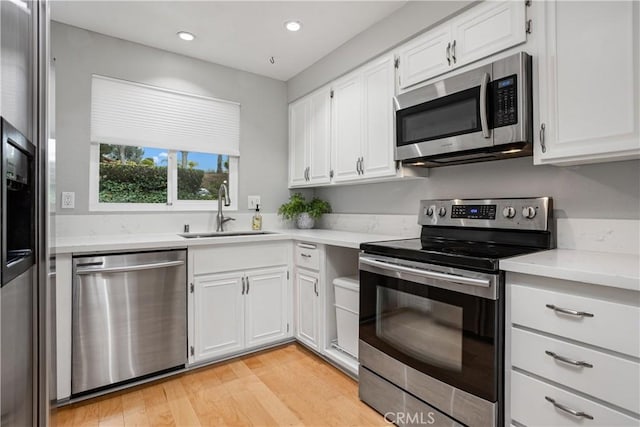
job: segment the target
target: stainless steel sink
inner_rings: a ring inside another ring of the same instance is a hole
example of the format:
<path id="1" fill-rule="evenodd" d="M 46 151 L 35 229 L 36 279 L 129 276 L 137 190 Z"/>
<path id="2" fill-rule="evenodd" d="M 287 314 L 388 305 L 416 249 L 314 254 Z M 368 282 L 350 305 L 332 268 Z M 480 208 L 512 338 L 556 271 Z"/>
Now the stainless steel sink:
<path id="1" fill-rule="evenodd" d="M 241 231 L 235 232 L 229 231 L 231 232 L 215 232 L 193 233 L 183 233 L 178 235 L 188 239 L 213 238 L 225 237 L 250 236 L 257 235 L 276 234 L 276 233 L 264 231 Z"/>

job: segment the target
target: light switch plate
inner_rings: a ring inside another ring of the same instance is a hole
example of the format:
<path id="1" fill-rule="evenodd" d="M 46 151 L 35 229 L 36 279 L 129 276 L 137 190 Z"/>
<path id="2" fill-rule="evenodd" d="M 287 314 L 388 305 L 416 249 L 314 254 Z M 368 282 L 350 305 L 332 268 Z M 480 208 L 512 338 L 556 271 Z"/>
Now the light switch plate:
<path id="1" fill-rule="evenodd" d="M 248 196 L 248 209 L 251 210 L 255 210 L 257 205 L 260 205 L 261 203 L 261 199 L 259 195 L 250 195 L 252 196 Z"/>
<path id="2" fill-rule="evenodd" d="M 75 192 L 62 192 L 61 203 L 61 208 L 66 209 L 74 209 L 75 207 Z"/>

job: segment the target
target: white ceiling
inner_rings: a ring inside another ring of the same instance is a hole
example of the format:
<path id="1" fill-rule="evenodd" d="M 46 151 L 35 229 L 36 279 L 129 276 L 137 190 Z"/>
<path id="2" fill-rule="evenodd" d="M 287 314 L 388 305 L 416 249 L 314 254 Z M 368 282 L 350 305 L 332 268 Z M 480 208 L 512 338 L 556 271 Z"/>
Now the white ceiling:
<path id="1" fill-rule="evenodd" d="M 406 0 L 382 1 L 144 1 L 53 0 L 51 4 L 51 16 L 53 20 L 123 39 L 286 81 L 306 68 L 354 36 L 406 4 Z M 294 33 L 285 30 L 284 22 L 292 19 L 301 21 L 303 26 L 301 31 Z M 175 34 L 182 30 L 196 34 L 196 39 L 191 42 L 182 41 Z M 273 55 L 276 64 L 271 64 L 269 60 Z"/>

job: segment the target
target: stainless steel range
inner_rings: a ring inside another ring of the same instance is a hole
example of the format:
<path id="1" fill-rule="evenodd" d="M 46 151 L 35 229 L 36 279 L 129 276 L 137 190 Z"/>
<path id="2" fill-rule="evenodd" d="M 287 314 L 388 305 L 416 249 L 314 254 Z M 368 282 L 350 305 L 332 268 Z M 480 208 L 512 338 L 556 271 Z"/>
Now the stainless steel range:
<path id="1" fill-rule="evenodd" d="M 504 294 L 504 273 L 499 270 L 499 259 L 553 248 L 555 244 L 551 198 L 531 198 L 526 199 L 423 200 L 420 205 L 419 222 L 422 226 L 421 238 L 362 244 L 360 258 L 360 324 L 359 331 L 360 377 L 359 390 L 360 398 L 397 425 L 434 425 L 503 426 Z"/>

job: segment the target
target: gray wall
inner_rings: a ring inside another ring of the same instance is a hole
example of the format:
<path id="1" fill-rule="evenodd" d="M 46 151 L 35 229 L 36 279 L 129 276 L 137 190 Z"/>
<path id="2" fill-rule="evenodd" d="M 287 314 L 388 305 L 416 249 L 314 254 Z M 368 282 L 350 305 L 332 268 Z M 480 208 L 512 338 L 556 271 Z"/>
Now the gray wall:
<path id="1" fill-rule="evenodd" d="M 523 158 L 431 169 L 429 178 L 417 180 L 316 189 L 315 195 L 330 200 L 335 213 L 417 214 L 418 201 L 422 199 L 439 198 L 473 198 L 550 196 L 554 198 L 555 213 L 557 217 L 576 218 L 640 219 L 640 161 L 631 161 L 567 167 L 543 166 L 532 166 L 532 158 Z"/>
<path id="2" fill-rule="evenodd" d="M 429 179 L 324 188 L 315 189 L 315 194 L 330 201 L 336 213 L 416 214 L 419 199 L 433 198 L 553 196 L 557 217 L 640 219 L 640 161 L 631 161 L 569 167 L 533 166 L 531 157 L 509 160 L 432 169 Z M 375 24 L 288 81 L 288 100 L 294 100 L 399 44 L 406 39 L 431 27 L 464 8 L 470 6 L 471 2 L 430 2 L 410 2 L 387 18 Z"/>
<path id="3" fill-rule="evenodd" d="M 90 88 L 93 73 L 234 101 L 241 102 L 239 194 L 238 205 L 240 212 L 247 209 L 247 195 L 261 195 L 264 212 L 275 212 L 278 206 L 287 199 L 287 109 L 286 86 L 284 82 L 121 40 L 59 23 L 53 22 L 51 27 L 52 55 L 55 59 L 56 83 L 57 191 L 72 191 L 76 193 L 76 209 L 57 209 L 60 214 L 82 214 L 88 212 L 89 182 Z"/>
<path id="4" fill-rule="evenodd" d="M 294 100 L 368 61 L 374 57 L 396 46 L 431 27 L 443 21 L 450 16 L 471 5 L 472 1 L 411 1 L 395 12 L 354 37 L 288 81 L 288 100 Z"/>

